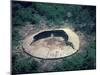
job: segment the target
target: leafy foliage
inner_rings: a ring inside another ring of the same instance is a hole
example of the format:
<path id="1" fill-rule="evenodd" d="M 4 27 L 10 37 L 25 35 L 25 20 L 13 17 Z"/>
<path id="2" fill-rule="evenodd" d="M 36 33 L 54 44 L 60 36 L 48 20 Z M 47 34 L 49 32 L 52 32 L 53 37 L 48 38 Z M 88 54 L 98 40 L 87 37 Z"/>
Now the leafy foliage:
<path id="1" fill-rule="evenodd" d="M 78 70 L 82 70 L 95 69 L 96 67 L 96 51 L 95 50 L 96 46 L 95 42 L 94 42 L 90 44 L 85 48 L 86 52 L 82 57 L 82 54 L 78 54 L 77 56 L 72 56 L 72 58 L 71 59 L 65 58 L 64 57 L 63 61 L 55 65 L 54 68 L 55 71 L 64 71 L 68 70 L 66 71 Z"/>
<path id="2" fill-rule="evenodd" d="M 20 74 L 27 73 L 37 72 L 37 69 L 39 65 L 34 59 L 30 58 L 20 58 L 14 61 L 12 62 L 14 62 L 12 68 L 12 70 L 13 74 L 17 74 L 22 73 Z M 14 60 L 14 57 L 13 58 Z"/>
<path id="3" fill-rule="evenodd" d="M 39 24 L 41 20 L 45 20 L 47 23 L 47 25 L 53 24 L 54 25 L 63 25 L 64 23 L 68 23 L 72 24 L 76 31 L 80 31 L 87 35 L 92 36 L 92 34 L 95 38 L 96 28 L 96 7 L 94 6 L 87 6 L 81 5 L 83 6 L 77 5 L 59 4 L 41 3 L 31 2 L 24 2 L 12 1 L 12 27 L 13 25 L 12 34 L 12 44 L 13 46 L 17 46 L 19 44 L 18 40 L 19 41 L 22 39 L 17 30 L 15 29 L 22 26 L 25 26 L 27 22 L 28 22 L 37 26 L 42 24 Z M 54 71 L 59 71 L 74 70 L 95 69 L 96 65 L 96 50 L 95 52 L 96 47 L 96 43 L 92 38 L 89 42 L 89 44 L 84 50 L 87 52 L 83 55 L 84 54 L 77 54 L 76 56 L 72 56 L 71 58 L 72 59 L 64 58 L 62 62 L 55 65 L 54 67 Z M 37 72 L 39 64 L 33 59 L 31 58 L 24 58 L 21 54 L 17 53 L 13 53 L 12 58 L 12 72 L 15 73 L 28 73 Z"/>

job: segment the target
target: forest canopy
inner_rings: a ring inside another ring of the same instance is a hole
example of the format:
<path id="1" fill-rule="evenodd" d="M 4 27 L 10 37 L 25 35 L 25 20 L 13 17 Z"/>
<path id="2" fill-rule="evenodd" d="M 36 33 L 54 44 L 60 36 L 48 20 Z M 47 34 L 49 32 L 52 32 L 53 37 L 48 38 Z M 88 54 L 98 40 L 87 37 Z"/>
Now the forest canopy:
<path id="1" fill-rule="evenodd" d="M 12 68 L 13 74 L 26 73 L 31 73 L 42 72 L 43 69 L 43 71 L 44 72 L 51 71 L 63 71 L 80 70 L 95 69 L 96 67 L 96 6 L 81 5 L 69 4 L 61 4 L 51 3 L 33 2 L 16 1 L 12 1 L 11 11 L 12 11 L 11 15 L 12 25 Z M 53 62 L 49 60 L 43 60 L 37 59 L 31 56 L 24 52 L 22 47 L 21 46 L 23 38 L 25 38 L 24 34 L 29 33 L 28 30 L 28 28 L 31 32 L 32 30 L 35 32 L 42 29 L 43 28 L 38 28 L 40 27 L 38 26 L 43 27 L 41 23 L 45 24 L 45 25 L 48 29 L 50 25 L 52 29 L 53 28 L 56 26 L 61 26 L 66 25 L 65 27 L 72 25 L 72 26 L 75 30 L 73 31 L 77 33 L 82 33 L 77 35 L 79 35 L 80 39 L 80 43 L 85 45 L 86 46 L 85 47 L 80 48 L 79 52 L 78 52 L 74 55 L 61 59 L 60 62 L 57 63 L 58 60 L 53 60 Z M 46 68 L 42 69 L 41 70 L 41 65 L 42 65 L 49 61 L 52 62 L 50 65 Z M 48 67 L 50 67 L 52 67 L 53 65 L 53 69 L 49 70 L 48 70 L 49 68 Z M 46 69 L 47 70 L 45 71 L 44 69 Z M 84 43 L 85 41 L 85 44 Z M 57 64 L 54 64 L 55 63 Z"/>
<path id="2" fill-rule="evenodd" d="M 96 17 L 95 18 L 96 12 L 96 8 L 95 6 L 91 6 L 81 5 L 83 6 L 78 5 L 60 4 L 43 3 L 31 2 L 20 2 L 16 1 L 18 2 L 13 2 L 12 5 L 12 24 L 15 26 L 19 26 L 26 25 L 27 21 L 28 22 L 32 24 L 39 24 L 40 20 L 43 19 L 48 22 L 46 23 L 48 24 L 52 23 L 57 24 L 59 25 L 65 23 L 63 22 L 68 22 L 73 24 L 73 25 L 76 29 L 80 28 L 85 31 L 87 31 L 89 28 L 91 31 L 95 31 L 95 27 Z"/>

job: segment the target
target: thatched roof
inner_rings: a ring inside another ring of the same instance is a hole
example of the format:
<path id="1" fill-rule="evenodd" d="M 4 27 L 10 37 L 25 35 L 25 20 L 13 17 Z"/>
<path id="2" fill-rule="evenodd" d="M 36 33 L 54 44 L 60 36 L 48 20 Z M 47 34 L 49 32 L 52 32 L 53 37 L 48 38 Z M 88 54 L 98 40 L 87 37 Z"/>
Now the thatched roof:
<path id="1" fill-rule="evenodd" d="M 33 37 L 38 34 L 45 31 L 49 31 L 53 29 L 47 30 L 42 30 L 32 35 L 26 37 L 23 41 L 23 47 L 25 51 L 26 52 L 31 55 L 35 57 L 46 59 L 51 59 L 65 57 L 73 54 L 79 50 L 79 45 L 80 43 L 78 35 L 73 31 L 71 29 L 67 28 L 61 28 L 59 29 L 54 29 L 57 30 L 63 30 L 68 36 L 69 37 L 68 40 L 69 41 L 73 44 L 74 48 L 74 49 L 69 45 L 66 46 L 65 42 L 66 41 L 61 39 L 63 38 L 55 37 L 57 38 L 52 38 L 50 37 L 39 40 L 35 42 L 31 45 L 29 44 L 33 41 Z"/>

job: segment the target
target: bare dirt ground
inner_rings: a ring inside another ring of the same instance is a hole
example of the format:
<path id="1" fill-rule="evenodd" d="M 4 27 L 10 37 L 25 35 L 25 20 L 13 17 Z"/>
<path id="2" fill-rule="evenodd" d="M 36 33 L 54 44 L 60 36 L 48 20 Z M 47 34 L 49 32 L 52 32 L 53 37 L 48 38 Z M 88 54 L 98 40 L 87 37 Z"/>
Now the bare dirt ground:
<path id="1" fill-rule="evenodd" d="M 67 28 L 63 29 L 63 27 L 62 30 L 63 30 L 67 33 L 65 34 L 68 34 L 69 38 L 68 40 L 74 45 L 74 50 L 70 45 L 66 46 L 65 42 L 64 44 L 64 39 L 63 41 L 59 38 L 52 38 L 50 37 L 46 39 L 42 39 L 38 41 L 37 41 L 31 45 L 30 45 L 33 40 L 33 37 L 36 35 L 34 34 L 32 35 L 27 37 L 23 42 L 23 47 L 27 53 L 31 54 L 33 56 L 46 59 L 58 58 L 67 56 L 71 55 L 76 52 L 79 48 L 79 43 L 80 45 L 79 41 L 79 37 L 78 39 L 77 33 L 76 35 L 74 32 Z M 40 32 L 42 32 L 41 30 Z"/>
<path id="2" fill-rule="evenodd" d="M 57 60 L 43 60 L 43 59 L 34 58 L 33 56 L 34 60 L 36 60 L 40 65 L 38 70 L 39 72 L 52 71 L 54 65 L 62 61 L 62 59 L 57 59 Z M 17 31 L 19 31 L 19 33 L 24 39 L 26 37 L 32 35 L 34 33 L 38 32 L 39 30 L 36 30 L 36 29 L 34 25 L 26 25 L 25 27 L 23 27 Z M 82 44 L 80 43 L 80 47 L 85 46 L 86 45 L 85 37 L 84 34 L 82 34 L 81 32 L 77 32 L 78 37 L 79 36 L 79 40 L 80 40 L 80 42 L 84 42 Z M 22 42 L 23 40 L 21 41 L 21 44 L 17 47 L 18 48 L 18 52 L 25 56 L 26 58 L 30 56 L 26 54 L 21 47 L 22 47 Z M 52 41 L 49 40 L 44 40 L 44 45 L 45 45 L 45 42 L 49 48 L 50 47 L 50 48 L 54 48 L 52 47 L 53 46 L 53 43 L 51 42 L 54 41 L 53 39 Z M 64 47 L 65 43 L 62 40 L 60 42 L 58 40 L 55 40 L 55 42 L 56 44 L 61 44 L 59 46 L 56 46 L 59 47 L 60 46 L 60 48 L 62 47 L 62 44 Z M 79 50 L 78 52 L 82 52 L 82 50 L 81 51 Z M 44 29 L 47 29 L 44 27 L 44 28 L 42 28 L 44 30 Z M 71 27 L 72 30 L 75 30 Z M 56 27 L 53 27 L 53 28 L 56 28 Z M 58 29 L 59 27 L 57 27 Z M 76 40 L 75 38 L 74 40 Z M 39 41 L 37 41 L 38 43 Z M 31 44 L 34 45 L 34 44 Z M 70 57 L 67 57 L 70 58 Z M 41 29 L 41 27 L 40 28 Z M 43 51 L 42 52 L 43 53 Z M 48 28 L 47 28 L 48 29 Z M 43 40 L 42 40 L 43 41 Z M 31 42 L 31 41 L 30 42 Z M 75 43 L 76 44 L 76 43 Z M 43 45 L 43 44 L 42 45 Z M 57 49 L 57 48 L 56 49 Z"/>

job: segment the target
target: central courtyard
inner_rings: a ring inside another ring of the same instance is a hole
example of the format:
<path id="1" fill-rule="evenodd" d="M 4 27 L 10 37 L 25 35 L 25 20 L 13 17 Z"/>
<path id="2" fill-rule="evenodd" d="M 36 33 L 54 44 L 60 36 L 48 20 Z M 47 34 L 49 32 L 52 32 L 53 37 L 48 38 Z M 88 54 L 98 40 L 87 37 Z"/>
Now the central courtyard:
<path id="1" fill-rule="evenodd" d="M 54 29 L 42 30 L 32 35 L 26 37 L 24 41 L 23 39 L 23 48 L 25 51 L 26 52 L 30 55 L 38 58 L 47 59 L 51 59 L 60 58 L 72 55 L 73 54 L 79 50 L 79 45 L 80 43 L 78 35 L 70 29 L 68 28 L 60 28 L 58 29 Z M 42 33 L 42 32 L 49 31 L 53 31 L 53 30 L 59 30 L 57 31 L 62 30 L 68 35 L 65 36 L 68 36 L 68 40 L 66 40 L 62 37 L 57 37 L 52 34 L 51 33 L 50 37 L 40 39 L 34 42 L 33 41 L 35 36 L 39 34 L 40 34 L 42 35 L 38 37 L 41 38 L 43 36 Z M 68 43 L 66 45 L 66 42 L 70 42 Z"/>

